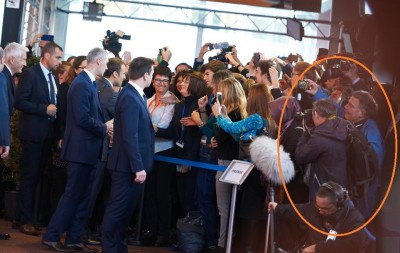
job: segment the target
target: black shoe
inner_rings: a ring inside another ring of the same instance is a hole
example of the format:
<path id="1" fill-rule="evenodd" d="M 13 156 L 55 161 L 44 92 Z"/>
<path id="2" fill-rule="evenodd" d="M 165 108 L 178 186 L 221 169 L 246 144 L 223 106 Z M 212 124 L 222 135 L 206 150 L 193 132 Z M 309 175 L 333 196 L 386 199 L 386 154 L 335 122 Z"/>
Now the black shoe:
<path id="1" fill-rule="evenodd" d="M 78 243 L 80 244 L 67 244 L 67 249 L 69 249 L 78 252 L 91 253 L 95 253 L 99 252 L 99 250 L 94 248 L 91 248 L 87 246 L 83 243 Z"/>
<path id="2" fill-rule="evenodd" d="M 68 249 L 60 242 L 54 242 L 42 241 L 42 248 L 43 248 L 47 250 L 51 250 L 61 252 L 74 252 L 74 250 Z"/>
<path id="3" fill-rule="evenodd" d="M 0 240 L 6 240 L 10 239 L 10 235 L 5 233 L 0 233 Z"/>
<path id="4" fill-rule="evenodd" d="M 32 224 L 24 224 L 20 226 L 20 231 L 25 234 L 28 235 L 37 236 L 41 234 L 41 232 L 35 228 Z"/>

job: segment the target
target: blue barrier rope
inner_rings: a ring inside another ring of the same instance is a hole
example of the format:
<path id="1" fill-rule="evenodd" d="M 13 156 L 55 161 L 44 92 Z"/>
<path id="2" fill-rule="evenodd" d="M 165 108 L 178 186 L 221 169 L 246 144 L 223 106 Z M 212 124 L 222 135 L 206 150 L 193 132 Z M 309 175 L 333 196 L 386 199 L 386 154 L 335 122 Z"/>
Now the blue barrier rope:
<path id="1" fill-rule="evenodd" d="M 189 166 L 200 168 L 213 170 L 220 171 L 226 171 L 224 170 L 228 167 L 227 166 L 223 166 L 212 164 L 194 161 L 176 158 L 160 155 L 154 155 L 154 160 L 171 163 L 175 164 L 179 164 Z"/>

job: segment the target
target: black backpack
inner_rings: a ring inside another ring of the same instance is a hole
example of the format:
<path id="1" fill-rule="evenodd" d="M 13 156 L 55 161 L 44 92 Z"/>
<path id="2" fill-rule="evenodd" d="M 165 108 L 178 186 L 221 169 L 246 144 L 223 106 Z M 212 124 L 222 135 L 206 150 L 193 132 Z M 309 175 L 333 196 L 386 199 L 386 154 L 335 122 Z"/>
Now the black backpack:
<path id="1" fill-rule="evenodd" d="M 378 174 L 379 164 L 378 156 L 364 134 L 364 133 L 350 123 L 347 125 L 348 130 L 347 151 L 347 165 L 349 192 L 349 194 L 357 208 L 359 206 L 361 201 L 365 201 L 367 205 L 373 203 L 367 203 L 368 188 Z"/>

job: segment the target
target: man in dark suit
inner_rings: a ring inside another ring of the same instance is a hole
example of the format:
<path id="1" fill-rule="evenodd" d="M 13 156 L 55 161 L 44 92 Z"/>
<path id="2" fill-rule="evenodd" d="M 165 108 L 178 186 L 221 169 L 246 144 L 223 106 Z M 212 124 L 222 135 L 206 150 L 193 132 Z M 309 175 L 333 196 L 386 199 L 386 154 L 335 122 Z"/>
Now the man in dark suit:
<path id="1" fill-rule="evenodd" d="M 33 210 L 33 203 L 35 188 L 48 164 L 51 156 L 51 149 L 54 133 L 54 121 L 56 117 L 57 107 L 57 95 L 58 85 L 50 72 L 56 69 L 61 62 L 62 54 L 62 48 L 58 45 L 54 43 L 49 43 L 43 48 L 40 63 L 24 71 L 21 76 L 19 85 L 16 93 L 15 108 L 21 111 L 18 133 L 18 136 L 21 140 L 23 149 L 22 160 L 21 183 L 19 197 L 21 232 L 30 235 L 39 235 L 40 233 L 32 224 L 34 223 Z M 47 196 L 41 196 L 42 199 Z"/>
<path id="2" fill-rule="evenodd" d="M 88 247 L 82 243 L 82 238 L 85 232 L 85 222 L 88 211 L 88 204 L 93 180 L 96 169 L 96 165 L 100 157 L 102 148 L 103 138 L 112 127 L 112 120 L 105 123 L 103 113 L 98 96 L 97 85 L 95 81 L 95 76 L 102 76 L 105 70 L 108 61 L 107 54 L 103 49 L 97 48 L 93 48 L 87 56 L 87 67 L 78 75 L 70 86 L 67 98 L 67 113 L 66 128 L 62 145 L 62 158 L 68 162 L 67 168 L 68 176 L 65 191 L 60 200 L 43 237 L 42 246 L 47 249 L 61 251 L 66 251 L 97 252 L 97 250 Z M 60 236 L 66 231 L 65 247 L 60 241 Z"/>
<path id="3" fill-rule="evenodd" d="M 126 69 L 124 62 L 118 58 L 110 58 L 107 64 L 107 68 L 104 73 L 103 77 L 99 78 L 97 81 L 100 103 L 103 110 L 105 121 L 113 120 L 114 116 L 114 110 L 118 95 L 125 77 Z M 88 219 L 91 219 L 91 223 L 95 223 L 91 231 L 90 230 L 88 225 L 86 238 L 84 240 L 85 244 L 95 245 L 100 244 L 99 232 L 96 225 L 101 224 L 101 219 L 104 212 L 103 208 L 98 208 L 102 210 L 94 210 L 95 206 L 103 207 L 102 203 L 106 200 L 100 196 L 98 197 L 100 191 L 103 186 L 106 164 L 108 156 L 110 140 L 109 136 L 105 136 L 103 140 L 103 146 L 101 158 L 97 165 L 97 168 L 94 179 L 90 197 Z M 97 206 L 96 202 L 101 203 Z M 108 192 L 109 188 L 105 190 Z"/>
<path id="4" fill-rule="evenodd" d="M 109 158 L 108 165 L 111 174 L 112 180 L 110 199 L 107 206 L 103 220 L 102 235 L 102 244 L 104 253 L 127 253 L 126 236 L 126 229 L 134 210 L 143 191 L 143 183 L 146 179 L 146 172 L 152 168 L 154 151 L 154 132 L 143 89 L 149 86 L 151 82 L 153 73 L 152 60 L 144 57 L 138 57 L 131 62 L 129 68 L 129 82 L 119 94 L 115 108 L 113 147 Z"/>
<path id="5" fill-rule="evenodd" d="M 16 88 L 14 83 L 13 76 L 16 73 L 21 73 L 24 66 L 26 66 L 27 54 L 27 48 L 17 43 L 13 42 L 6 45 L 4 50 L 5 56 L 5 65 L 2 71 L 6 78 L 7 84 L 8 98 L 8 102 L 9 114 L 11 117 L 14 108 L 15 92 Z"/>
<path id="6" fill-rule="evenodd" d="M 8 156 L 10 148 L 10 120 L 8 106 L 8 96 L 6 79 L 4 75 L 0 72 L 0 159 L 6 158 Z M 4 51 L 0 46 L 0 71 L 2 71 L 4 66 Z M 0 239 L 9 239 L 11 235 L 3 233 L 0 233 Z"/>
<path id="7" fill-rule="evenodd" d="M 4 158 L 8 156 L 10 147 L 10 120 L 8 112 L 8 96 L 6 79 L 4 75 L 0 73 L 0 158 Z M 0 72 L 4 66 L 4 51 L 0 46 Z"/>

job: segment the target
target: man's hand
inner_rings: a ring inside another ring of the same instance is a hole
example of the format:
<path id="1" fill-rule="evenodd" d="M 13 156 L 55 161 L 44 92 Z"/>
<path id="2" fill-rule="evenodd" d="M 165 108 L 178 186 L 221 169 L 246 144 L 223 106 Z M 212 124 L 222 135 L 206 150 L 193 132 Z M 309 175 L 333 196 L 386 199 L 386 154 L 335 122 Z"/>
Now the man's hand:
<path id="1" fill-rule="evenodd" d="M 270 67 L 269 69 L 269 73 L 271 78 L 272 87 L 275 88 L 279 88 L 279 80 L 278 76 L 279 74 L 278 70 L 274 67 Z"/>
<path id="2" fill-rule="evenodd" d="M 227 54 L 229 53 L 225 54 L 225 58 L 229 61 L 229 64 L 235 67 L 239 65 L 239 64 L 236 60 L 232 54 Z"/>
<path id="3" fill-rule="evenodd" d="M 275 202 L 269 202 L 268 206 L 268 210 L 272 210 L 270 209 L 274 210 L 275 210 L 275 209 L 278 204 Z"/>
<path id="4" fill-rule="evenodd" d="M 57 109 L 57 107 L 53 104 L 49 104 L 47 107 L 47 112 L 46 110 L 47 115 L 52 117 L 56 115 Z"/>
<path id="5" fill-rule="evenodd" d="M 188 172 L 190 168 L 190 167 L 186 165 L 182 165 L 181 164 L 180 169 L 178 172 L 183 174 Z"/>
<path id="6" fill-rule="evenodd" d="M 165 51 L 164 49 L 161 55 L 162 55 L 162 60 L 167 61 L 165 62 L 169 62 L 172 56 L 172 53 L 168 47 L 165 47 Z"/>
<path id="7" fill-rule="evenodd" d="M 198 61 L 202 61 L 205 54 L 210 51 L 208 46 L 212 43 L 205 43 L 201 48 L 197 58 Z"/>
<path id="8" fill-rule="evenodd" d="M 0 156 L 2 159 L 7 157 L 9 154 L 10 146 L 0 146 L 0 154 L 1 154 Z"/>
<path id="9" fill-rule="evenodd" d="M 136 175 L 134 179 L 135 182 L 138 183 L 143 184 L 146 179 L 147 172 L 146 174 L 145 170 L 141 170 L 143 171 L 136 172 Z"/>
<path id="10" fill-rule="evenodd" d="M 303 249 L 302 252 L 303 253 L 315 253 L 316 251 L 316 245 L 314 244 L 308 247 Z"/>
<path id="11" fill-rule="evenodd" d="M 45 34 L 42 33 L 38 33 L 40 34 L 36 34 L 29 42 L 29 46 L 33 47 L 34 44 L 39 41 L 42 36 Z"/>
<path id="12" fill-rule="evenodd" d="M 111 133 L 109 132 L 113 133 L 113 119 L 108 121 L 105 123 L 107 129 L 107 133 Z"/>

